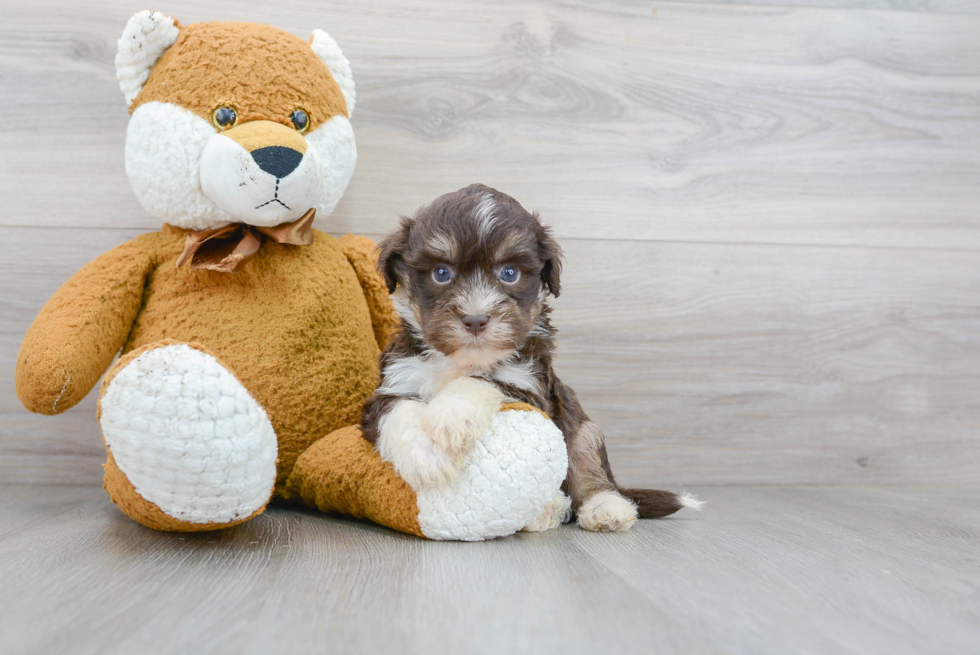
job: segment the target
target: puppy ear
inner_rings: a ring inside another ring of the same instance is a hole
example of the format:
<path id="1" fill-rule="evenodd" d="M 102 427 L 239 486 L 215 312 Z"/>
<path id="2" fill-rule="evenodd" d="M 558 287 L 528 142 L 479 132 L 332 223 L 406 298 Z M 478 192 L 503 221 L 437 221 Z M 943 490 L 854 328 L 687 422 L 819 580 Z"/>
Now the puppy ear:
<path id="1" fill-rule="evenodd" d="M 151 11 L 141 11 L 130 18 L 117 44 L 118 48 L 115 63 L 120 89 L 124 94 L 127 104 L 131 104 L 141 91 L 150 74 L 152 68 L 165 51 L 176 42 L 179 35 L 179 23 L 174 19 L 159 12 Z"/>
<path id="2" fill-rule="evenodd" d="M 547 286 L 552 295 L 558 297 L 560 293 L 560 277 L 562 265 L 562 250 L 553 237 L 550 228 L 539 224 L 539 228 L 537 236 L 538 254 L 539 259 L 545 263 L 540 275 L 543 284 Z"/>
<path id="3" fill-rule="evenodd" d="M 397 267 L 408 247 L 411 228 L 414 221 L 410 218 L 402 217 L 399 229 L 386 237 L 378 245 L 379 258 L 376 266 L 383 276 L 385 280 L 389 293 L 393 293 L 398 285 Z"/>

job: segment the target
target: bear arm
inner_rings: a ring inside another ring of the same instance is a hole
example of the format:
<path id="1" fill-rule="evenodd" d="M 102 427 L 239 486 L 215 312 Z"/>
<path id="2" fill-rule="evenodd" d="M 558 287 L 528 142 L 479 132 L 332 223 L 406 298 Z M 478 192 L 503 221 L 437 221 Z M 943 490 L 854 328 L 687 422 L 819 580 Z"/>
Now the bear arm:
<path id="1" fill-rule="evenodd" d="M 154 265 L 139 238 L 105 253 L 79 270 L 45 304 L 26 333 L 16 362 L 15 385 L 19 399 L 29 411 L 50 415 L 65 411 L 86 396 L 123 346 L 142 304 L 145 280 Z"/>
<path id="2" fill-rule="evenodd" d="M 368 305 L 373 328 L 379 349 L 383 349 L 391 336 L 400 327 L 400 321 L 391 302 L 384 279 L 377 269 L 377 256 L 375 243 L 369 237 L 347 234 L 339 240 L 344 253 L 356 274 Z"/>

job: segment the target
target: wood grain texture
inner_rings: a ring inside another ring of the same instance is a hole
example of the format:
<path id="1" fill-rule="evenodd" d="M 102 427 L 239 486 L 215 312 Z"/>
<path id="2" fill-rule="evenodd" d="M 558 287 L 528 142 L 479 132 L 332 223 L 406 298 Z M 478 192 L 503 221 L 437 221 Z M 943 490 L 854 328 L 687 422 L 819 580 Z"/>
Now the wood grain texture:
<path id="1" fill-rule="evenodd" d="M 572 240 L 566 244 L 565 291 L 554 303 L 559 329 L 558 372 L 578 393 L 586 409 L 606 431 L 611 460 L 622 481 L 642 485 L 777 483 L 969 482 L 978 479 L 980 457 L 980 349 L 978 345 L 980 269 L 975 252 L 824 247 L 751 246 Z M 76 261 L 98 235 L 107 249 L 129 234 L 119 230 L 68 230 L 79 233 L 75 248 L 28 255 L 33 259 L 15 265 L 20 282 L 0 323 L 0 449 L 9 454 L 0 461 L 0 475 L 8 479 L 98 483 L 104 454 L 95 417 L 95 391 L 78 407 L 56 418 L 28 414 L 20 408 L 11 383 L 17 344 L 44 299 L 81 264 Z M 46 229 L 9 228 L 12 260 L 23 260 Z"/>
<path id="2" fill-rule="evenodd" d="M 979 561 L 980 517 L 974 489 L 945 487 L 872 489 L 860 487 L 699 488 L 710 503 L 702 514 L 639 522 L 630 533 L 600 536 L 574 527 L 474 544 L 428 542 L 373 526 L 276 506 L 238 529 L 213 534 L 175 535 L 151 532 L 124 517 L 98 488 L 35 485 L 0 488 L 0 645 L 5 653 L 146 653 L 151 652 L 264 653 L 762 653 L 973 653 L 980 642 Z"/>
<path id="3" fill-rule="evenodd" d="M 980 17 L 955 0 L 849 0 L 722 3 L 546 2 L 467 3 L 451 0 L 322 3 L 298 0 L 279 5 L 224 0 L 201 6 L 186 0 L 155 6 L 183 20 L 249 20 L 273 23 L 305 37 L 315 26 L 330 30 L 351 58 L 358 83 L 357 135 L 360 157 L 353 183 L 335 215 L 319 222 L 320 229 L 378 235 L 437 194 L 480 179 L 512 194 L 552 223 L 568 254 L 563 296 L 558 300 L 559 370 L 607 433 L 612 462 L 622 481 L 638 484 L 967 482 L 980 478 L 980 214 Z M 126 182 L 123 163 L 126 111 L 114 77 L 115 42 L 133 6 L 120 2 L 41 2 L 5 7 L 0 41 L 0 196 L 0 481 L 99 483 L 103 455 L 92 397 L 54 419 L 26 414 L 13 394 L 13 368 L 20 340 L 42 303 L 82 264 L 139 233 L 159 227 L 140 208 Z"/>
<path id="4" fill-rule="evenodd" d="M 972 0 L 679 0 L 679 2 L 739 5 L 752 5 L 778 7 L 802 7 L 820 9 L 890 10 L 908 12 L 929 12 L 980 15 L 980 6 Z"/>
<path id="5" fill-rule="evenodd" d="M 207 18 L 268 21 L 307 37 L 314 26 L 327 27 L 344 47 L 355 68 L 360 98 L 354 120 L 361 157 L 351 190 L 325 227 L 334 232 L 387 232 L 395 214 L 408 212 L 437 195 L 480 179 L 542 211 L 563 237 L 980 248 L 975 179 L 980 157 L 980 16 L 938 13 L 678 3 L 514 1 L 476 4 L 461 0 L 393 1 L 373 5 L 350 1 L 332 3 L 292 2 L 288 12 L 268 3 L 214 2 L 203 12 L 195 2 L 169 2 L 160 8 L 188 23 Z M 126 111 L 111 68 L 114 46 L 131 6 L 118 0 L 100 3 L 36 3 L 10 8 L 0 29 L 0 111 L 7 118 L 0 127 L 0 191 L 7 201 L 0 225 L 154 228 L 127 188 L 122 157 Z M 50 106 L 68 120 L 44 120 L 38 110 Z"/>

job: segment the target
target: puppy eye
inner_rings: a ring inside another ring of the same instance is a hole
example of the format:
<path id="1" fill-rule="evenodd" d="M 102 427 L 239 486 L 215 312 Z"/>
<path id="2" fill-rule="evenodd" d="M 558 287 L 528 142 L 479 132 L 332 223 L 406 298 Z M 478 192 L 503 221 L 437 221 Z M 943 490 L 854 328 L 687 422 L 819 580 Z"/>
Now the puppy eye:
<path id="1" fill-rule="evenodd" d="M 500 271 L 499 279 L 506 284 L 514 284 L 520 277 L 520 272 L 514 266 L 506 266 Z"/>
<path id="2" fill-rule="evenodd" d="M 297 131 L 301 132 L 305 132 L 309 126 L 309 118 L 305 111 L 301 109 L 296 109 L 289 117 Z"/>
<path id="3" fill-rule="evenodd" d="M 432 275 L 434 282 L 441 284 L 446 284 L 452 279 L 453 275 L 451 270 L 445 266 L 439 266 L 434 269 Z"/>
<path id="4" fill-rule="evenodd" d="M 225 106 L 215 109 L 212 115 L 212 123 L 219 129 L 227 129 L 234 126 L 237 122 L 238 115 L 233 108 Z"/>

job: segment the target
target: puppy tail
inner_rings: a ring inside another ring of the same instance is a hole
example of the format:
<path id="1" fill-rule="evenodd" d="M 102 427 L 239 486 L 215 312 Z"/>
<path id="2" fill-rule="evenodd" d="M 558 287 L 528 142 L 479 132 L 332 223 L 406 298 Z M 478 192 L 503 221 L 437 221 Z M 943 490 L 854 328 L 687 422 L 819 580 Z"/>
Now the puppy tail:
<path id="1" fill-rule="evenodd" d="M 638 513 L 640 518 L 658 518 L 670 515 L 684 508 L 700 511 L 705 502 L 697 499 L 694 495 L 686 493 L 677 494 L 668 491 L 645 489 L 632 489 L 620 488 L 619 492 L 637 505 Z"/>

